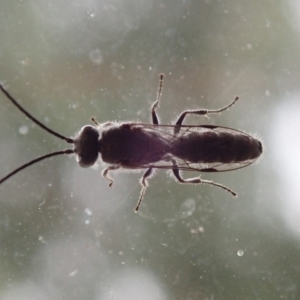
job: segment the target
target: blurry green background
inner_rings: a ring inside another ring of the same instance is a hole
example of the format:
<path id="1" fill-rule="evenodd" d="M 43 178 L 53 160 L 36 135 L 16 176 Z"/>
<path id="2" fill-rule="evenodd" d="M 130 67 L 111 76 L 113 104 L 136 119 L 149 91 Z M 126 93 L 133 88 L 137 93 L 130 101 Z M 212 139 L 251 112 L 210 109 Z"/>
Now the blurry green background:
<path id="1" fill-rule="evenodd" d="M 14 96 L 37 118 L 63 135 L 72 136 L 94 116 L 100 122 L 111 120 L 150 120 L 149 108 L 156 96 L 159 72 L 166 74 L 159 113 L 162 123 L 167 124 L 186 108 L 221 108 L 239 95 L 241 100 L 227 112 L 205 118 L 189 118 L 185 123 L 222 125 L 253 133 L 262 139 L 265 151 L 258 164 L 241 170 L 216 174 L 204 174 L 203 178 L 210 179 L 228 186 L 239 194 L 236 200 L 227 193 L 211 186 L 181 186 L 160 170 L 151 181 L 138 215 L 133 212 L 140 192 L 139 180 L 141 173 L 114 173 L 115 183 L 112 190 L 101 176 L 101 163 L 98 169 L 81 169 L 73 157 L 62 156 L 46 160 L 23 171 L 0 186 L 0 300 L 27 299 L 113 299 L 166 300 L 223 299 L 300 299 L 300 293 L 300 137 L 300 6 L 298 1 L 201 1 L 197 0 L 175 1 L 104 1 L 100 0 L 78 1 L 14 1 L 2 0 L 0 6 L 0 79 Z M 4 95 L 0 93 L 0 177 L 33 158 L 58 149 L 66 149 L 68 145 L 40 129 L 11 105 Z"/>

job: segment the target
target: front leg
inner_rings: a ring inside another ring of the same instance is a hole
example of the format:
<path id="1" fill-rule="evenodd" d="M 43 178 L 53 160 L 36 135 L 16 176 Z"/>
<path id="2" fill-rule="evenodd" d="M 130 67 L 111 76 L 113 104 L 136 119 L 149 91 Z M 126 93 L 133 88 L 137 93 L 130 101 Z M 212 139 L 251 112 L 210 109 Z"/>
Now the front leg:
<path id="1" fill-rule="evenodd" d="M 112 165 L 108 167 L 102 171 L 102 176 L 108 180 L 109 182 L 109 187 L 112 187 L 112 185 L 114 181 L 111 177 L 109 177 L 108 173 L 113 170 L 116 170 L 120 168 L 120 166 L 118 165 Z"/>
<path id="2" fill-rule="evenodd" d="M 151 112 L 152 122 L 154 125 L 158 125 L 159 124 L 159 120 L 155 110 L 158 108 L 159 104 L 159 102 L 161 95 L 163 83 L 163 79 L 164 75 L 162 74 L 160 74 L 159 88 L 158 91 L 157 95 L 156 100 L 152 105 L 151 108 Z"/>

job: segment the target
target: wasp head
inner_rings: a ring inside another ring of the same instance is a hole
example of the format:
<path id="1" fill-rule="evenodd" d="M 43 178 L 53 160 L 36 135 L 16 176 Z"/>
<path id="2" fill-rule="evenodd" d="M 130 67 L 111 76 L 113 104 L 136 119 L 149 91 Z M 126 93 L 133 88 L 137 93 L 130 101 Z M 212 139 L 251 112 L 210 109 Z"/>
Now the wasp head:
<path id="1" fill-rule="evenodd" d="M 93 126 L 89 125 L 82 127 L 77 136 L 74 140 L 74 152 L 77 156 L 77 160 L 80 166 L 86 168 L 91 166 L 94 165 L 97 160 L 99 151 L 98 148 L 99 133 L 97 129 Z"/>

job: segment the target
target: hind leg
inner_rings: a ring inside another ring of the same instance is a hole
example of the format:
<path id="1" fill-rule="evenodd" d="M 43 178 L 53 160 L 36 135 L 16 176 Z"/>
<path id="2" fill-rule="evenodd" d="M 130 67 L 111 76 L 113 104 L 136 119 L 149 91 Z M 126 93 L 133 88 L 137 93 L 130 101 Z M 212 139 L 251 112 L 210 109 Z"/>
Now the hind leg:
<path id="1" fill-rule="evenodd" d="M 187 110 L 183 111 L 176 121 L 174 129 L 174 134 L 177 135 L 180 131 L 183 121 L 188 114 L 192 114 L 197 115 L 207 116 L 208 114 L 219 113 L 220 113 L 228 109 L 236 103 L 239 98 L 237 96 L 231 103 L 224 107 L 219 109 L 211 110 L 205 109 Z"/>
<path id="2" fill-rule="evenodd" d="M 237 194 L 229 188 L 221 184 L 213 182 L 214 181 L 205 180 L 201 179 L 199 175 L 198 177 L 184 179 L 181 175 L 176 162 L 175 160 L 172 160 L 173 166 L 172 171 L 175 178 L 179 183 L 184 184 L 206 184 L 215 186 L 227 191 L 228 192 L 232 194 L 235 198 L 237 195 Z"/>

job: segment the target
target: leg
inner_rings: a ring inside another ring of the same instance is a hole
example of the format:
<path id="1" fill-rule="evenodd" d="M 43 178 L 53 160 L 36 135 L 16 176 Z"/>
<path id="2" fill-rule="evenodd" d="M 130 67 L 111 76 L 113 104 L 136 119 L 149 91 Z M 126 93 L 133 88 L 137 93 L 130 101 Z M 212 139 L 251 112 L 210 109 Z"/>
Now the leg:
<path id="1" fill-rule="evenodd" d="M 183 111 L 177 120 L 175 124 L 174 130 L 174 134 L 177 135 L 180 131 L 180 129 L 184 119 L 185 119 L 186 115 L 190 114 L 201 115 L 205 116 L 209 114 L 218 113 L 220 113 L 228 109 L 236 103 L 236 101 L 240 98 L 236 97 L 230 104 L 222 108 L 213 110 L 204 109 L 192 110 L 187 110 Z"/>
<path id="2" fill-rule="evenodd" d="M 184 179 L 182 177 L 175 161 L 172 160 L 173 164 L 173 168 L 172 171 L 177 181 L 183 184 L 201 184 L 201 183 L 215 186 L 223 189 L 230 193 L 235 197 L 238 195 L 233 191 L 227 187 L 215 182 L 207 180 L 202 180 L 199 175 L 199 177 Z"/>
<path id="3" fill-rule="evenodd" d="M 95 117 L 91 117 L 90 121 L 91 120 L 97 127 L 99 124 L 96 120 Z"/>
<path id="4" fill-rule="evenodd" d="M 136 212 L 138 211 L 144 196 L 146 190 L 148 185 L 147 179 L 153 174 L 153 168 L 149 168 L 144 174 L 141 179 L 140 182 L 140 183 L 142 187 L 139 199 L 135 209 L 135 213 Z"/>
<path id="5" fill-rule="evenodd" d="M 107 179 L 110 183 L 109 182 L 109 187 L 112 187 L 112 185 L 114 181 L 111 177 L 108 176 L 109 171 L 115 170 L 119 169 L 119 166 L 117 165 L 112 165 L 108 167 L 102 171 L 102 176 Z"/>
<path id="6" fill-rule="evenodd" d="M 163 83 L 163 79 L 164 75 L 162 74 L 160 74 L 159 88 L 158 91 L 156 99 L 156 101 L 152 104 L 151 108 L 151 112 L 152 122 L 153 124 L 158 125 L 159 123 L 158 117 L 155 110 L 158 108 L 159 104 L 159 102 L 161 95 Z"/>

